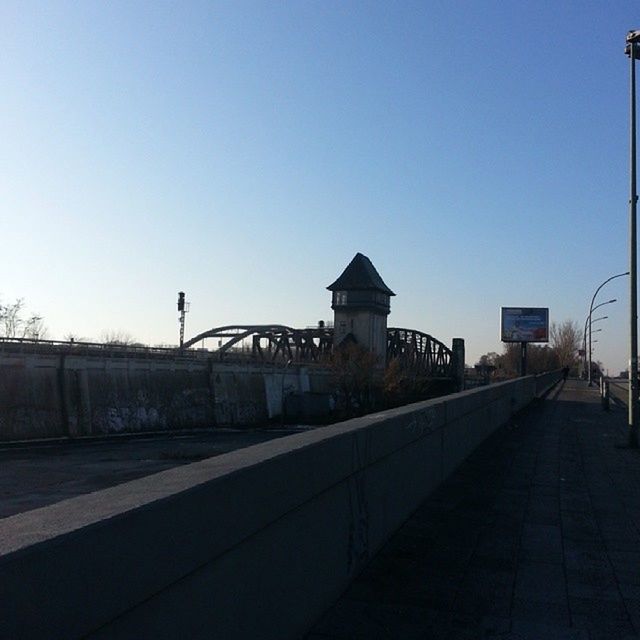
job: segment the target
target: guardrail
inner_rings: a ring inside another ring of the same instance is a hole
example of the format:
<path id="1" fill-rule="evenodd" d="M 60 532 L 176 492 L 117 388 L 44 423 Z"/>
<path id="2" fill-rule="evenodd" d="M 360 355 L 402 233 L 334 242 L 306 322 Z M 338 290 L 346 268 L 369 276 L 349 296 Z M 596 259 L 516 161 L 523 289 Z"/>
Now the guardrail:
<path id="1" fill-rule="evenodd" d="M 56 340 L 8 338 L 0 336 L 0 354 L 13 355 L 70 355 L 115 358 L 140 358 L 169 359 L 178 361 L 211 359 L 220 360 L 220 351 L 203 348 L 181 349 L 177 347 L 158 347 L 136 344 L 103 343 L 79 341 L 60 341 Z M 254 363 L 256 359 L 250 348 L 232 348 L 225 353 L 225 362 L 232 363 Z M 270 366 L 282 366 L 282 363 L 274 363 L 262 362 L 259 364 Z"/>
<path id="2" fill-rule="evenodd" d="M 0 337 L 0 354 L 29 354 L 56 355 L 60 354 L 75 355 L 89 355 L 105 357 L 130 357 L 143 358 L 147 357 L 160 358 L 187 358 L 192 359 L 209 357 L 214 353 L 206 349 L 195 349 L 181 350 L 177 347 L 155 347 L 137 344 L 102 343 L 79 341 L 65 341 L 37 339 Z"/>

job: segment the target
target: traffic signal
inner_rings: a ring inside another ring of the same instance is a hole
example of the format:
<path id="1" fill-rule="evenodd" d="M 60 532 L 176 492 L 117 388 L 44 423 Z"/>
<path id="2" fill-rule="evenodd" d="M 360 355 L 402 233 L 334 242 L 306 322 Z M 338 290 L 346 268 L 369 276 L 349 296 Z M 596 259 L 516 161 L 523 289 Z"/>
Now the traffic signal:
<path id="1" fill-rule="evenodd" d="M 179 311 L 181 312 L 185 310 L 185 293 L 183 292 L 179 292 L 178 296 L 178 300 L 177 304 L 178 310 Z"/>

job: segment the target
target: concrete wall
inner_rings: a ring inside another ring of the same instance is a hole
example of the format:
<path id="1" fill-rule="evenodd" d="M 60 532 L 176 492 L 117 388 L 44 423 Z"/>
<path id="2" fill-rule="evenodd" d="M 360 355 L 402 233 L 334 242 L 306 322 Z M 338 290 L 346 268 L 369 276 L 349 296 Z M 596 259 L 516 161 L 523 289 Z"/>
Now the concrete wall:
<path id="1" fill-rule="evenodd" d="M 345 588 L 375 552 L 428 495 L 485 438 L 559 378 L 556 374 L 537 379 L 532 376 L 420 403 L 275 440 L 0 520 L 0 636 L 10 638 L 163 638 L 286 639 L 299 637 Z"/>
<path id="2" fill-rule="evenodd" d="M 96 356 L 17 354 L 0 356 L 0 440 L 13 440 L 105 434 L 127 431 L 137 432 L 170 429 L 249 425 L 264 422 L 280 413 L 282 389 L 285 394 L 319 389 L 326 390 L 328 375 L 324 372 L 291 366 L 286 373 L 284 388 L 282 370 L 245 365 L 217 363 L 207 359 L 180 360 L 144 358 L 113 358 Z"/>
<path id="3" fill-rule="evenodd" d="M 211 425 L 215 420 L 211 378 L 207 363 L 160 360 L 61 355 L 24 355 L 0 357 L 0 440 L 90 435 L 126 431 L 142 431 Z"/>

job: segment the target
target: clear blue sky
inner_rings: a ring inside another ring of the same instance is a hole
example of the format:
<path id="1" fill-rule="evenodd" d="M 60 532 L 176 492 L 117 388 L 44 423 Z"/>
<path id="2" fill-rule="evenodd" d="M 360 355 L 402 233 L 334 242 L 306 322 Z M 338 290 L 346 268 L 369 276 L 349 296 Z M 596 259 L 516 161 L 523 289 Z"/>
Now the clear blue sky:
<path id="1" fill-rule="evenodd" d="M 326 289 L 358 250 L 369 256 L 396 295 L 388 324 L 420 329 L 450 344 L 451 337 L 465 337 L 469 364 L 488 351 L 499 350 L 499 307 L 505 305 L 549 306 L 552 320 L 574 319 L 583 325 L 592 292 L 608 276 L 628 269 L 628 64 L 623 52 L 626 31 L 640 26 L 638 1 L 364 2 L 3 2 L 1 6 L 0 216 L 3 241 L 2 301 L 24 297 L 29 308 L 43 315 L 53 338 L 72 332 L 90 338 L 119 328 L 148 343 L 177 342 L 176 291 L 185 290 L 191 303 L 186 335 L 223 324 L 276 322 L 301 327 L 332 317 Z M 603 290 L 602 300 L 615 296 L 594 354 L 613 372 L 627 366 L 628 282 L 622 277 Z"/>

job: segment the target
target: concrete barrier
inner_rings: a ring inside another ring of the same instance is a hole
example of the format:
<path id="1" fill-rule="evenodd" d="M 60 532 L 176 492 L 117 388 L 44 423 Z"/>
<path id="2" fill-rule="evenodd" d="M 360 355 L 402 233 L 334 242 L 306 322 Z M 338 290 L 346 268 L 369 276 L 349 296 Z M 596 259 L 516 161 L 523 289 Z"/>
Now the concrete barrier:
<path id="1" fill-rule="evenodd" d="M 16 353 L 0 355 L 0 441 L 69 437 L 118 433 L 219 426 L 245 426 L 263 423 L 281 413 L 282 393 L 331 391 L 331 372 L 294 365 L 286 372 L 275 367 L 215 362 L 206 358 L 133 357 L 113 357 L 94 355 Z"/>
<path id="2" fill-rule="evenodd" d="M 559 372 L 544 378 L 532 376 L 431 400 L 264 443 L 0 520 L 0 638 L 167 638 L 282 639 L 299 637 L 348 585 L 372 555 L 433 490 L 489 435 L 561 377 Z"/>

